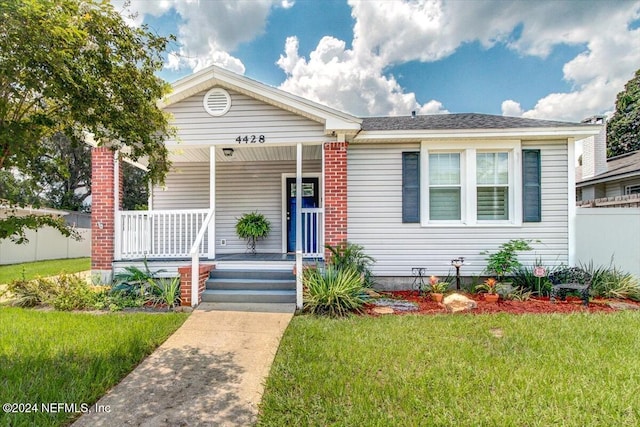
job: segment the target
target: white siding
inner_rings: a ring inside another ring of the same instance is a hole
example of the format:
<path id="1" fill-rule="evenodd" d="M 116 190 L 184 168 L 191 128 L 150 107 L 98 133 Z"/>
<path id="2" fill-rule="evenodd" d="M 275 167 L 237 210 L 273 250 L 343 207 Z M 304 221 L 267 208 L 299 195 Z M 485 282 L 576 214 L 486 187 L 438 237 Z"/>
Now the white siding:
<path id="1" fill-rule="evenodd" d="M 209 162 L 204 163 L 174 163 L 170 172 L 166 177 L 164 188 L 154 187 L 153 194 L 152 206 L 154 210 L 185 209 L 200 209 L 209 207 L 209 192 L 210 188 L 209 175 Z"/>
<path id="2" fill-rule="evenodd" d="M 258 252 L 277 253 L 282 252 L 282 173 L 295 173 L 296 166 L 295 161 L 272 162 L 241 162 L 219 163 L 216 168 L 216 253 L 244 253 L 246 249 L 246 242 L 238 238 L 235 231 L 236 220 L 243 214 L 248 212 L 257 211 L 265 215 L 271 223 L 272 231 L 266 240 L 259 241 L 256 248 Z M 303 173 L 321 172 L 321 165 L 319 160 L 303 162 Z M 226 239 L 226 246 L 220 246 L 221 239 Z"/>
<path id="3" fill-rule="evenodd" d="M 334 139 L 324 134 L 324 125 L 306 118 L 257 100 L 240 93 L 229 91 L 232 99 L 232 104 L 228 113 L 219 117 L 210 116 L 204 109 L 203 98 L 207 91 L 203 91 L 165 109 L 166 112 L 173 114 L 172 124 L 178 128 L 177 138 L 181 145 L 203 145 L 222 144 L 231 146 L 240 144 L 236 141 L 237 136 L 265 135 L 265 145 L 274 143 L 323 142 Z M 175 142 L 169 141 L 167 145 L 175 145 Z M 262 145 L 256 142 L 256 146 Z"/>
<path id="4" fill-rule="evenodd" d="M 522 148 L 542 149 L 542 223 L 525 223 L 520 227 L 511 226 L 479 227 L 422 227 L 418 224 L 402 224 L 402 151 L 420 151 L 420 144 L 350 145 L 348 153 L 348 229 L 349 241 L 363 245 L 367 253 L 375 258 L 374 274 L 381 276 L 411 276 L 411 267 L 417 266 L 426 267 L 428 274 L 445 275 L 451 271 L 450 260 L 463 255 L 468 263 L 462 270 L 463 275 L 481 274 L 485 264 L 485 256 L 479 253 L 484 250 L 494 251 L 499 245 L 513 238 L 538 239 L 542 242 L 534 244 L 536 250 L 522 255 L 520 259 L 524 262 L 533 262 L 536 258 L 542 258 L 545 264 L 567 263 L 568 253 L 567 173 L 568 169 L 566 142 L 554 141 L 550 143 L 538 142 L 523 142 Z"/>
<path id="5" fill-rule="evenodd" d="M 296 161 L 284 161 L 253 162 L 221 162 L 216 164 L 216 253 L 244 253 L 246 249 L 246 242 L 238 238 L 235 232 L 235 222 L 242 214 L 256 210 L 266 216 L 271 221 L 272 231 L 266 240 L 257 242 L 257 251 L 278 253 L 282 252 L 282 173 L 296 174 Z M 166 189 L 154 189 L 153 206 L 154 210 L 209 208 L 209 163 L 186 163 L 174 165 L 174 170 L 166 177 Z M 321 172 L 321 160 L 305 160 L 303 164 L 303 174 Z M 221 246 L 221 239 L 226 239 L 226 246 Z"/>

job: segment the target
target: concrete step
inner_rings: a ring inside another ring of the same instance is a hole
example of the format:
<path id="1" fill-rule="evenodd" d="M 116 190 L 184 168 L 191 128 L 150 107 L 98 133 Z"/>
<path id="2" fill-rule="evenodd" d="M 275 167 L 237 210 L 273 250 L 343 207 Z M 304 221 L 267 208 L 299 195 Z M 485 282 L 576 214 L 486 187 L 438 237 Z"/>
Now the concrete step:
<path id="1" fill-rule="evenodd" d="M 214 290 L 208 289 L 203 292 L 202 297 L 202 302 L 237 303 L 296 303 L 296 290 L 247 290 L 225 289 L 218 289 Z"/>
<path id="2" fill-rule="evenodd" d="M 215 290 L 223 289 L 236 290 L 291 290 L 291 289 L 295 290 L 296 284 L 295 279 L 291 280 L 261 279 L 257 278 L 253 279 L 239 278 L 211 278 L 206 281 L 206 289 Z"/>
<path id="3" fill-rule="evenodd" d="M 295 276 L 293 274 L 292 269 L 236 269 L 238 268 L 230 269 L 220 269 L 216 268 L 211 271 L 210 276 L 213 279 L 253 279 L 276 280 L 295 280 Z"/>

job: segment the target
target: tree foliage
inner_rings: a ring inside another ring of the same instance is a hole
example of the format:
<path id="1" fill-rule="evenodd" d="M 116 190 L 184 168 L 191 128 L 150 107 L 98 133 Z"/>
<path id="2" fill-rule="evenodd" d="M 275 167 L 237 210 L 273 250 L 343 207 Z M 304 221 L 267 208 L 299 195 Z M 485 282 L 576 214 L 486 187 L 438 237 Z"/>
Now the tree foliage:
<path id="1" fill-rule="evenodd" d="M 633 78 L 627 82 L 624 90 L 617 95 L 616 106 L 616 111 L 609 121 L 607 127 L 607 155 L 610 157 L 638 150 L 640 150 L 640 68 Z"/>
<path id="2" fill-rule="evenodd" d="M 73 141 L 83 140 L 90 133 L 99 144 L 108 144 L 113 150 L 120 149 L 135 161 L 145 156 L 149 163 L 149 180 L 161 183 L 169 167 L 168 153 L 162 141 L 173 134 L 166 115 L 157 105 L 157 101 L 168 91 L 169 85 L 154 75 L 163 65 L 162 54 L 169 40 L 151 33 L 146 26 L 135 28 L 127 26 L 123 19 L 107 0 L 3 0 L 0 4 L 0 171 L 10 172 L 15 176 L 38 178 L 43 168 L 61 166 L 55 159 L 56 137 L 61 132 Z"/>

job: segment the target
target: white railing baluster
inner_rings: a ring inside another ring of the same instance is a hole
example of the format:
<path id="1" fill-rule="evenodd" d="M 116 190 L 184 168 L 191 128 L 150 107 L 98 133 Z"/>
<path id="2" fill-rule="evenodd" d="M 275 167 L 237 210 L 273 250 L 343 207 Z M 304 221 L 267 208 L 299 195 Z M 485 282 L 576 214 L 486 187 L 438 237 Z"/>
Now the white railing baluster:
<path id="1" fill-rule="evenodd" d="M 149 211 L 119 211 L 120 219 L 119 231 L 121 235 L 119 239 L 119 247 L 122 259 L 135 259 L 145 257 L 150 259 L 167 258 L 185 258 L 190 257 L 193 244 L 209 212 L 208 208 L 195 210 Z M 206 244 L 202 239 L 197 246 L 199 256 L 206 256 Z"/>

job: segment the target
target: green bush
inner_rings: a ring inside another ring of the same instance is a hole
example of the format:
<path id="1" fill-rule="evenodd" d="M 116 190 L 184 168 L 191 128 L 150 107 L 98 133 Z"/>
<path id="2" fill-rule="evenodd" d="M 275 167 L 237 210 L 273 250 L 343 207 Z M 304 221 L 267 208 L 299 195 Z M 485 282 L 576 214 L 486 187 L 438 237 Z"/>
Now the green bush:
<path id="1" fill-rule="evenodd" d="M 44 278 L 37 278 L 33 280 L 29 280 L 21 279 L 10 282 L 7 286 L 7 293 L 10 297 L 11 305 L 19 307 L 34 307 L 49 301 L 54 293 L 53 284 L 51 280 Z"/>
<path id="2" fill-rule="evenodd" d="M 339 270 L 348 269 L 353 269 L 363 276 L 365 287 L 372 287 L 373 283 L 373 277 L 370 269 L 371 265 L 375 262 L 374 258 L 364 253 L 364 247 L 360 245 L 351 243 L 345 241 L 334 247 L 328 244 L 324 246 L 331 252 L 329 263 Z"/>
<path id="3" fill-rule="evenodd" d="M 8 290 L 12 297 L 11 305 L 22 307 L 34 307 L 40 305 L 46 305 L 62 311 L 89 309 L 95 308 L 107 293 L 103 289 L 90 286 L 85 279 L 73 274 L 63 274 L 53 278 L 39 277 L 32 280 L 18 280 L 8 284 Z"/>
<path id="4" fill-rule="evenodd" d="M 549 295 L 551 290 L 551 282 L 545 277 L 539 278 L 534 275 L 534 270 L 536 266 L 542 266 L 541 262 L 537 261 L 535 266 L 526 266 L 522 265 L 514 271 L 510 278 L 514 285 L 521 288 L 525 291 L 529 291 L 538 294 L 538 290 L 540 295 Z M 546 268 L 547 276 L 560 268 L 564 268 L 564 266 L 559 267 Z"/>
<path id="5" fill-rule="evenodd" d="M 161 304 L 166 304 L 168 308 L 172 308 L 179 304 L 180 300 L 180 277 L 171 278 L 166 278 L 158 279 L 152 282 L 152 302 L 154 305 Z"/>
<path id="6" fill-rule="evenodd" d="M 625 273 L 614 266 L 595 266 L 591 262 L 587 264 L 579 264 L 581 268 L 591 275 L 592 279 L 591 286 L 591 295 L 595 297 L 630 299 L 640 302 L 640 282 L 634 276 L 629 273 Z"/>
<path id="7" fill-rule="evenodd" d="M 324 271 L 314 268 L 308 268 L 303 271 L 304 289 L 303 297 L 305 310 L 310 313 L 335 317 L 341 317 L 355 311 L 360 311 L 364 303 L 363 292 L 364 287 L 362 276 L 357 270 L 350 268 L 339 269 L 332 265 L 328 265 Z"/>
<path id="8" fill-rule="evenodd" d="M 531 240 L 513 239 L 500 245 L 499 250 L 493 253 L 487 251 L 483 251 L 479 254 L 488 255 L 486 259 L 487 263 L 485 270 L 486 273 L 495 275 L 499 282 L 503 281 L 505 276 L 513 274 L 521 265 L 517 258 L 517 252 L 524 251 L 529 251 L 533 249 L 530 247 Z"/>

